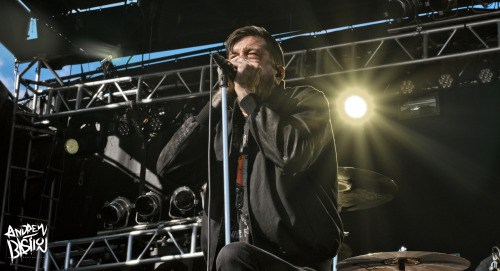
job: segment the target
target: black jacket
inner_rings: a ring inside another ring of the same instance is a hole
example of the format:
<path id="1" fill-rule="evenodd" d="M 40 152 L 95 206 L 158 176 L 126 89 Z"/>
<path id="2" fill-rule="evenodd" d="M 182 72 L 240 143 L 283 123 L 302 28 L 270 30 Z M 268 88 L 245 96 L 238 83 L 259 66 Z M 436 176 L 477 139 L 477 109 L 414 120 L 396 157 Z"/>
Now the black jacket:
<path id="1" fill-rule="evenodd" d="M 260 102 L 256 95 L 250 94 L 228 111 L 229 155 L 229 168 L 230 192 L 234 191 L 234 180 L 236 179 L 237 159 L 244 122 L 248 122 L 251 141 L 252 157 L 252 167 L 249 171 L 249 182 L 246 196 L 253 244 L 266 250 L 296 265 L 323 269 L 336 254 L 343 239 L 343 230 L 338 211 L 337 159 L 328 101 L 323 93 L 311 87 L 284 88 L 280 86 L 276 88 L 266 100 Z M 208 118 L 208 105 L 195 117 L 189 118 L 175 134 L 160 154 L 156 171 L 163 182 L 178 181 L 185 185 L 206 181 L 207 170 Z M 206 255 L 208 233 L 206 225 L 210 221 L 211 242 L 209 259 L 212 267 L 217 253 L 224 245 L 223 207 L 222 130 L 219 110 L 212 109 L 212 123 L 217 124 L 212 133 L 211 150 L 211 203 L 210 220 L 204 211 L 202 238 L 202 246 Z M 249 116 L 245 120 L 238 106 L 242 107 Z"/>

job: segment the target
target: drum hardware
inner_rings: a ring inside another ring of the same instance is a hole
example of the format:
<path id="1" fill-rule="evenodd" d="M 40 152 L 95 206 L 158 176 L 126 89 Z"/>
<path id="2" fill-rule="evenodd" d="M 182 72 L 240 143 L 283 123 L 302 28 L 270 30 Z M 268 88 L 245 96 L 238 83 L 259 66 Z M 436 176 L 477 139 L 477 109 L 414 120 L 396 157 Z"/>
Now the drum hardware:
<path id="1" fill-rule="evenodd" d="M 351 271 L 377 269 L 378 270 L 422 271 L 427 270 L 454 271 L 466 270 L 470 265 L 469 261 L 461 257 L 449 254 L 431 252 L 411 251 L 399 251 L 397 252 L 389 252 L 373 253 L 346 259 L 337 264 L 337 270 L 342 271 Z"/>
<path id="2" fill-rule="evenodd" d="M 492 249 L 492 262 L 489 268 L 490 271 L 500 271 L 500 251 L 499 247 L 495 246 Z"/>
<path id="3" fill-rule="evenodd" d="M 338 167 L 339 204 L 341 212 L 362 210 L 375 207 L 386 203 L 392 200 L 397 195 L 398 191 L 396 183 L 391 179 L 381 174 L 372 171 L 350 167 Z"/>
<path id="4" fill-rule="evenodd" d="M 362 210 L 378 206 L 386 203 L 393 199 L 398 194 L 398 189 L 396 183 L 389 178 L 381 174 L 372 171 L 350 167 L 338 167 L 338 195 L 339 211 L 341 212 Z M 352 250 L 343 242 L 337 256 L 333 260 L 333 270 L 336 271 L 337 260 L 341 261 L 352 256 Z M 345 232 L 343 236 L 348 236 L 349 232 Z"/>
<path id="5" fill-rule="evenodd" d="M 379 271 L 392 271 L 396 270 L 405 271 L 420 271 L 429 270 L 452 271 L 459 271 L 467 269 L 470 265 L 469 261 L 458 256 L 443 253 L 412 251 L 406 251 L 406 247 L 401 247 L 400 251 L 375 253 L 348 258 L 343 258 L 345 254 L 350 248 L 343 243 L 335 260 L 339 257 L 340 261 L 332 270 L 345 271 L 361 271 L 375 269 Z M 398 192 L 398 188 L 395 182 L 391 179 L 381 174 L 372 171 L 350 167 L 338 167 L 338 176 L 339 196 L 338 200 L 341 212 L 347 212 L 367 209 L 382 205 L 394 199 Z"/>

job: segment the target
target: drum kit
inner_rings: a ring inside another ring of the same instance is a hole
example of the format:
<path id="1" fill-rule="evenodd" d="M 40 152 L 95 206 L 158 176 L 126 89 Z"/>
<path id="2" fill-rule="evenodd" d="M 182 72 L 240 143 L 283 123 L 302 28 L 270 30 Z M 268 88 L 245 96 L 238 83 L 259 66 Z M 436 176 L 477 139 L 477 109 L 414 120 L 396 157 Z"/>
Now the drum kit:
<path id="1" fill-rule="evenodd" d="M 336 258 L 341 259 L 337 264 L 335 258 L 333 270 L 344 271 L 359 271 L 376 269 L 378 271 L 422 271 L 426 270 L 433 271 L 458 271 L 467 269 L 470 265 L 470 261 L 455 255 L 434 252 L 412 251 L 406 251 L 403 249 L 399 251 L 374 253 L 352 257 L 352 251 L 349 246 L 343 244 Z M 348 212 L 362 210 L 375 207 L 389 202 L 398 194 L 398 188 L 395 182 L 391 179 L 381 174 L 372 171 L 350 167 L 338 167 L 338 173 L 339 195 L 339 204 L 341 212 Z"/>

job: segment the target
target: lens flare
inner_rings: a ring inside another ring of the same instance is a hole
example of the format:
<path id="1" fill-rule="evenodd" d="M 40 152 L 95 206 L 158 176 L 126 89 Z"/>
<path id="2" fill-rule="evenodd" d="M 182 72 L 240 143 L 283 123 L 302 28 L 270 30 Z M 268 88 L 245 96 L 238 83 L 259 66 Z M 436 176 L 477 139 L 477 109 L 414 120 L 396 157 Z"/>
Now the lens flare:
<path id="1" fill-rule="evenodd" d="M 347 97 L 344 103 L 344 109 L 347 115 L 353 119 L 357 119 L 361 118 L 366 115 L 368 108 L 366 101 L 361 97 L 357 95 L 352 95 L 348 97 Z"/>
<path id="2" fill-rule="evenodd" d="M 373 102 L 371 98 L 367 92 L 358 90 L 349 90 L 342 93 L 338 98 L 336 103 L 337 105 L 337 110 L 342 119 L 347 122 L 353 124 L 360 124 L 365 122 L 372 117 L 373 113 Z"/>

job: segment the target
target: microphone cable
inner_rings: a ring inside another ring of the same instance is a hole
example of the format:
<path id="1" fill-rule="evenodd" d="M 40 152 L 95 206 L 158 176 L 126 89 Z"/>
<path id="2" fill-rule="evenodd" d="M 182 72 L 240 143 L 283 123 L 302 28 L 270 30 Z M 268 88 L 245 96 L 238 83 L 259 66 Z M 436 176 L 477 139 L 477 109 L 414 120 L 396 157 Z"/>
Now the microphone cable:
<path id="1" fill-rule="evenodd" d="M 211 196 L 212 196 L 211 189 L 211 138 L 212 128 L 211 130 L 212 124 L 212 99 L 213 91 L 212 93 L 213 79 L 213 52 L 210 55 L 210 64 L 209 97 L 209 104 L 210 102 L 209 111 L 208 134 L 208 152 L 207 150 L 208 156 L 207 164 L 208 168 L 207 173 L 208 173 L 207 184 L 208 199 L 207 206 L 207 234 L 208 232 L 207 239 L 207 256 L 206 263 L 207 271 L 210 271 L 210 249 L 211 239 L 210 228 L 211 228 L 210 224 Z M 200 246 L 201 244 L 201 232 L 200 234 Z"/>

